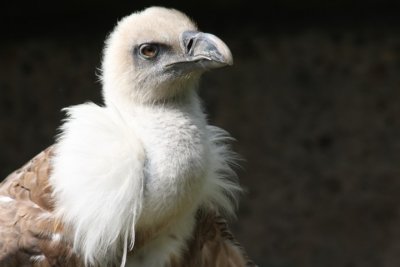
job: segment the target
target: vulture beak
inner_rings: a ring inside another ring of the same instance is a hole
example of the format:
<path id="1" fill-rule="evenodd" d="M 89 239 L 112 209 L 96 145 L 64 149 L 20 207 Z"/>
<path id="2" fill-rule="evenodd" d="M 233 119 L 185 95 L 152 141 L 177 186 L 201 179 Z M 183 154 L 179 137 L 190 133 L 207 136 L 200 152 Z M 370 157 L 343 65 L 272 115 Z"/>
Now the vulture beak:
<path id="1" fill-rule="evenodd" d="M 180 39 L 181 48 L 184 52 L 182 56 L 178 60 L 168 64 L 166 67 L 174 69 L 176 71 L 189 72 L 199 70 L 207 70 L 232 65 L 233 61 L 232 55 L 227 45 L 220 39 L 214 35 L 196 31 L 186 31 L 181 34 Z"/>

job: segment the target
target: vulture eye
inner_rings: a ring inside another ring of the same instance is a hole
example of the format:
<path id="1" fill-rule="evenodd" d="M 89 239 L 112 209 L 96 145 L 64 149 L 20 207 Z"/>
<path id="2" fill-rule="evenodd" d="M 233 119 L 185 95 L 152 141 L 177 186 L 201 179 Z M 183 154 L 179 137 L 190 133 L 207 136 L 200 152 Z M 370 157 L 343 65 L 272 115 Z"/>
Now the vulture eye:
<path id="1" fill-rule="evenodd" d="M 157 45 L 155 44 L 148 43 L 140 45 L 139 49 L 139 53 L 143 58 L 147 59 L 151 59 L 157 56 L 159 49 Z"/>

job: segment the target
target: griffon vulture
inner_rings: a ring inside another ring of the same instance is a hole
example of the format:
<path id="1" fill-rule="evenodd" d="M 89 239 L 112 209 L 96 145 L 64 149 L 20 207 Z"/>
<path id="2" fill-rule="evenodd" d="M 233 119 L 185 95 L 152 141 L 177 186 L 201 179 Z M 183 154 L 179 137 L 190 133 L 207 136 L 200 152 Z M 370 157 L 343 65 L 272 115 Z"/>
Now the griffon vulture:
<path id="1" fill-rule="evenodd" d="M 66 108 L 67 118 L 61 127 L 57 142 L 7 177 L 0 186 L 0 267 L 25 266 L 193 266 L 216 267 L 253 265 L 228 230 L 224 218 L 233 214 L 238 193 L 241 189 L 230 166 L 233 155 L 226 144 L 231 137 L 221 129 L 208 125 L 196 90 L 201 76 L 205 71 L 233 64 L 232 55 L 226 44 L 214 35 L 201 32 L 187 16 L 177 10 L 158 7 L 152 7 L 122 18 L 106 41 L 102 64 L 102 76 L 104 106 L 88 103 Z"/>

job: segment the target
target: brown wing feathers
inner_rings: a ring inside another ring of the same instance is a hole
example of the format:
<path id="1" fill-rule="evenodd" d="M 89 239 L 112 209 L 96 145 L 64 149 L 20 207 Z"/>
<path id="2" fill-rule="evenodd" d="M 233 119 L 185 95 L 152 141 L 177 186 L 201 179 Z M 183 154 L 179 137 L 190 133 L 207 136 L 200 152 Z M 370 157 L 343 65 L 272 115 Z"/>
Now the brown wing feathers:
<path id="1" fill-rule="evenodd" d="M 51 213 L 53 208 L 53 204 L 51 198 L 51 189 L 48 183 L 48 178 L 50 171 L 50 160 L 52 153 L 52 147 L 39 154 L 20 169 L 9 175 L 0 185 L 0 266 L 4 267 L 37 266 L 79 266 L 76 257 L 72 254 L 70 246 L 64 242 L 60 235 L 56 235 L 62 232 L 62 226 L 55 221 Z M 65 264 L 68 260 L 69 264 Z"/>
<path id="2" fill-rule="evenodd" d="M 50 211 L 52 210 L 51 189 L 48 183 L 48 177 L 50 173 L 50 159 L 54 148 L 50 147 L 39 154 L 26 164 L 20 169 L 10 174 L 2 183 L 0 189 L 0 194 L 4 196 L 8 196 L 16 200 L 22 200 L 32 202 L 44 209 Z"/>
<path id="3" fill-rule="evenodd" d="M 222 217 L 211 211 L 199 211 L 197 215 L 197 224 L 192 239 L 188 245 L 188 249 L 181 264 L 172 264 L 173 267 L 195 266 L 204 267 L 247 267 L 256 266 L 248 257 L 241 245 L 236 240 L 228 228 L 226 220 Z"/>

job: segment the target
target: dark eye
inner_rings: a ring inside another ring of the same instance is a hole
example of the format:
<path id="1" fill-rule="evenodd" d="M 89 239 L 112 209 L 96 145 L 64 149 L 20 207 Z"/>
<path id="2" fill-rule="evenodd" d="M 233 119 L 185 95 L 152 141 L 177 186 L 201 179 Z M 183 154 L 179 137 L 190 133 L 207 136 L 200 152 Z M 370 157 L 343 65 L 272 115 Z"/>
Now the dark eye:
<path id="1" fill-rule="evenodd" d="M 143 58 L 147 59 L 151 59 L 157 56 L 159 49 L 158 45 L 154 44 L 147 43 L 145 44 L 140 45 L 139 49 L 139 53 Z"/>

